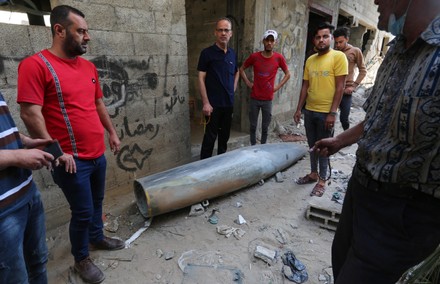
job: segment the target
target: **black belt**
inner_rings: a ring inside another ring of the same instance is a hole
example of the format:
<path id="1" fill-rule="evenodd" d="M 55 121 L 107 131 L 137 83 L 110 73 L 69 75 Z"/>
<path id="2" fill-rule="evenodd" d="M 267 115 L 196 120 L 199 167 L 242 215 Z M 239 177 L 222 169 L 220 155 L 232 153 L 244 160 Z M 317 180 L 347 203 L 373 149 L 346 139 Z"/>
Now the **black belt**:
<path id="1" fill-rule="evenodd" d="M 353 176 L 356 180 L 359 183 L 367 189 L 373 191 L 383 193 L 387 195 L 396 197 L 401 198 L 411 199 L 417 196 L 424 195 L 429 198 L 431 198 L 430 196 L 421 192 L 408 184 L 402 184 L 383 182 L 378 181 L 372 178 L 369 173 L 362 169 L 356 164 L 353 171 Z"/>

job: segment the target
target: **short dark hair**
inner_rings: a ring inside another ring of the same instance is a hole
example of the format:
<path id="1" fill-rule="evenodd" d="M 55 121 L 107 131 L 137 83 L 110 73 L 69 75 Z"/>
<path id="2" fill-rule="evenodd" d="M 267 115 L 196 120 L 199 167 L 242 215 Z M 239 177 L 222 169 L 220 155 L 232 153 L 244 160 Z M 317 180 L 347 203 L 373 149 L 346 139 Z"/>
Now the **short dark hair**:
<path id="1" fill-rule="evenodd" d="M 331 34 L 332 33 L 334 32 L 332 31 L 336 28 L 328 22 L 321 22 L 317 27 L 314 32 L 313 37 L 315 37 L 318 33 L 321 30 L 325 29 L 329 29 Z"/>
<path id="2" fill-rule="evenodd" d="M 67 5 L 59 5 L 52 9 L 50 17 L 51 31 L 53 36 L 55 33 L 54 27 L 56 24 L 60 24 L 66 28 L 71 24 L 70 20 L 68 18 L 69 13 L 73 13 L 82 17 L 83 18 L 85 18 L 85 16 L 82 12 L 77 9 Z"/>
<path id="3" fill-rule="evenodd" d="M 232 30 L 232 22 L 230 18 L 226 17 L 223 17 L 219 18 L 216 22 L 215 27 L 217 27 L 218 23 L 221 21 L 226 21 L 230 23 L 231 28 Z"/>
<path id="4" fill-rule="evenodd" d="M 337 28 L 334 32 L 333 35 L 335 38 L 338 37 L 342 36 L 346 38 L 346 39 L 349 38 L 350 34 L 350 29 L 347 27 L 345 26 Z"/>

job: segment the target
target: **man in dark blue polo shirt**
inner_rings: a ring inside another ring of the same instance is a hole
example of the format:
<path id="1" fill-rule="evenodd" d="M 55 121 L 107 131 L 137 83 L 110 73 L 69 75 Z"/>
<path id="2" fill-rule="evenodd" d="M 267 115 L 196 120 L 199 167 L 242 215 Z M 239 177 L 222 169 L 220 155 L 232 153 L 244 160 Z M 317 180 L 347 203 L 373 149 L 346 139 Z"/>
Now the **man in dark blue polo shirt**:
<path id="1" fill-rule="evenodd" d="M 215 44 L 203 50 L 200 55 L 197 70 L 199 71 L 198 75 L 199 87 L 202 99 L 203 107 L 202 113 L 205 117 L 206 127 L 201 149 L 200 159 L 211 158 L 215 142 L 218 135 L 218 149 L 217 154 L 221 154 L 226 152 L 231 128 L 233 112 L 234 95 L 239 77 L 236 55 L 233 49 L 228 47 L 228 43 L 232 35 L 232 22 L 227 18 L 221 18 L 216 23 L 215 33 L 216 39 Z"/>

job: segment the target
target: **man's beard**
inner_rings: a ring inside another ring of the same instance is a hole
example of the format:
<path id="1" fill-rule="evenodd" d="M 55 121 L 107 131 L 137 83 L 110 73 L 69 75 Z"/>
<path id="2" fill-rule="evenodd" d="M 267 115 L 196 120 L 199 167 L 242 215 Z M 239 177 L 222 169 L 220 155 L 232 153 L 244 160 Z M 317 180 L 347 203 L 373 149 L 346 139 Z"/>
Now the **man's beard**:
<path id="1" fill-rule="evenodd" d="M 66 39 L 63 47 L 65 51 L 69 57 L 74 57 L 79 56 L 86 53 L 87 51 L 87 49 L 82 46 L 82 45 L 75 41 L 69 32 L 67 30 L 66 35 Z"/>
<path id="2" fill-rule="evenodd" d="M 272 52 L 273 49 L 271 48 L 265 48 L 265 52 Z"/>
<path id="3" fill-rule="evenodd" d="M 316 50 L 319 51 L 323 52 L 324 51 L 328 51 L 330 48 L 330 46 L 326 46 L 324 47 L 316 47 Z"/>

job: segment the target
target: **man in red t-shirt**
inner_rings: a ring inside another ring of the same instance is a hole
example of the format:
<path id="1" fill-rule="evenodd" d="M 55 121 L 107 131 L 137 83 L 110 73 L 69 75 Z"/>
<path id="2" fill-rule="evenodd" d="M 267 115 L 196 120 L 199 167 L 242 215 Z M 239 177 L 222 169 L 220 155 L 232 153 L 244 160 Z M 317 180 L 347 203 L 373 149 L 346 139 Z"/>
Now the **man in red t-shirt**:
<path id="1" fill-rule="evenodd" d="M 269 125 L 270 125 L 272 113 L 272 102 L 274 93 L 278 91 L 290 78 L 290 72 L 283 56 L 278 53 L 273 51 L 278 35 L 276 31 L 272 30 L 268 30 L 264 33 L 262 42 L 264 46 L 264 50 L 259 52 L 254 53 L 249 56 L 239 70 L 241 76 L 249 88 L 251 88 L 251 98 L 249 108 L 250 130 L 250 141 L 251 145 L 256 145 L 256 131 L 258 119 L 260 108 L 262 113 L 262 123 L 261 144 L 265 144 L 267 139 Z M 284 76 L 279 83 L 275 86 L 275 78 L 279 67 L 283 70 Z M 253 66 L 253 83 L 248 79 L 244 69 Z"/>
<path id="2" fill-rule="evenodd" d="M 120 142 L 102 99 L 103 94 L 99 83 L 97 69 L 92 63 L 79 56 L 86 52 L 90 38 L 87 24 L 81 11 L 66 5 L 54 7 L 50 17 L 53 42 L 51 47 L 25 59 L 20 64 L 18 70 L 18 102 L 21 108 L 21 116 L 31 136 L 37 138 L 58 139 L 64 153 L 59 159 L 61 167 L 55 167 L 52 174 L 54 181 L 62 190 L 70 206 L 71 218 L 69 233 L 72 247 L 71 251 L 75 260 L 74 269 L 86 283 L 101 283 L 105 277 L 101 270 L 93 263 L 89 256 L 89 243 L 93 248 L 108 250 L 122 249 L 126 246 L 123 241 L 106 237 L 103 233 L 102 208 L 105 186 L 106 160 L 105 156 L 104 129 L 109 133 L 109 145 L 115 154 L 119 152 Z"/>

